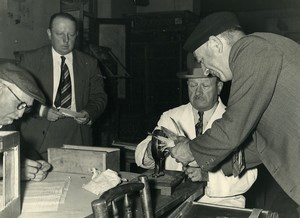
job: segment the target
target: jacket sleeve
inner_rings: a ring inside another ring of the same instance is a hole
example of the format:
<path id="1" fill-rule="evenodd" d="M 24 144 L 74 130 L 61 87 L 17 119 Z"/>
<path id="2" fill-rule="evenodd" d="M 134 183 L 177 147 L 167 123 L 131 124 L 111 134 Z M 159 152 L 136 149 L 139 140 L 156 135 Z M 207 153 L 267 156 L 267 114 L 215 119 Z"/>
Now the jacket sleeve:
<path id="1" fill-rule="evenodd" d="M 282 54 L 269 45 L 263 40 L 257 37 L 245 37 L 234 45 L 231 52 L 229 61 L 233 76 L 232 84 L 227 109 L 222 118 L 214 122 L 212 128 L 190 142 L 190 148 L 199 166 L 205 171 L 209 171 L 219 163 L 246 140 L 254 131 L 261 117 L 268 106 L 273 94 L 279 72 L 280 73 L 282 62 Z"/>
<path id="2" fill-rule="evenodd" d="M 88 89 L 89 95 L 87 105 L 82 109 L 88 112 L 90 116 L 93 121 L 97 119 L 103 112 L 106 106 L 107 102 L 107 95 L 105 91 L 104 90 L 104 86 L 103 77 L 101 74 L 99 67 L 98 67 L 96 59 L 90 62 L 90 70 L 89 87 L 89 91 Z"/>
<path id="3" fill-rule="evenodd" d="M 255 167 L 262 163 L 262 162 L 259 157 L 256 147 L 256 145 L 252 139 L 253 138 L 248 138 L 246 142 L 243 147 L 246 166 L 245 167 L 246 169 L 250 169 Z M 230 155 L 221 163 L 221 167 L 223 172 L 226 176 L 231 176 L 232 174 L 233 165 L 232 164 L 232 156 L 234 155 Z"/>

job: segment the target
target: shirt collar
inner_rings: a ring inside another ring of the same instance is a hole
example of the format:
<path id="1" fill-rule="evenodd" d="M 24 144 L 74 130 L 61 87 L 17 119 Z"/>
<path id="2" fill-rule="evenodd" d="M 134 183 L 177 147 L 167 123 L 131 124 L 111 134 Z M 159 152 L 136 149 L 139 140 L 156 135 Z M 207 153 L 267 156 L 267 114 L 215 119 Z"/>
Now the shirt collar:
<path id="1" fill-rule="evenodd" d="M 208 122 L 212 116 L 216 109 L 219 103 L 219 99 L 212 108 L 206 111 L 204 111 L 203 116 L 203 118 L 204 122 Z M 194 120 L 197 122 L 199 118 L 198 112 L 193 106 L 193 110 Z"/>
<path id="2" fill-rule="evenodd" d="M 52 46 L 52 52 L 54 61 L 55 60 L 61 60 L 61 56 L 64 56 L 66 58 L 66 62 L 72 61 L 73 57 L 72 52 L 69 53 L 65 55 L 62 55 L 56 52 L 54 48 Z"/>

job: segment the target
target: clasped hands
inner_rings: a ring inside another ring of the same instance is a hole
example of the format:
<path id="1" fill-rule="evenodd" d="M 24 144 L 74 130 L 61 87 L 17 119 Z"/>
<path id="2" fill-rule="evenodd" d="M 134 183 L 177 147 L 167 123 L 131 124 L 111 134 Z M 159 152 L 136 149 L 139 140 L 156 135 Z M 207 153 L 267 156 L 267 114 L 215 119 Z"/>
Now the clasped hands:
<path id="1" fill-rule="evenodd" d="M 164 147 L 170 151 L 170 155 L 178 162 L 182 163 L 184 165 L 182 166 L 187 166 L 188 164 L 194 160 L 194 158 L 190 150 L 189 145 L 190 139 L 187 138 L 183 136 L 174 136 L 166 138 L 161 136 L 156 136 L 158 140 L 162 141 L 165 146 L 167 147 Z"/>
<path id="2" fill-rule="evenodd" d="M 47 176 L 48 173 L 51 168 L 51 165 L 47 162 L 43 160 L 33 160 L 26 158 L 25 157 L 22 161 L 21 166 L 21 179 L 23 180 L 40 181 L 44 180 Z"/>
<path id="3" fill-rule="evenodd" d="M 48 120 L 53 122 L 54 121 L 58 121 L 56 120 L 64 118 L 67 116 L 65 115 L 57 109 L 53 107 L 50 108 L 46 108 L 47 112 L 46 116 Z M 75 121 L 79 124 L 88 124 L 90 120 L 90 118 L 89 113 L 83 110 L 80 112 L 76 112 L 76 117 L 73 117 Z"/>
<path id="4" fill-rule="evenodd" d="M 190 140 L 187 138 L 183 136 L 174 136 L 167 138 L 159 136 L 155 136 L 166 145 L 164 147 L 170 151 L 170 155 L 178 162 L 179 162 L 183 164 L 183 170 L 188 177 L 194 182 L 199 181 L 201 181 L 206 178 L 202 178 L 203 176 L 201 169 L 194 160 L 194 158 L 190 150 L 189 145 Z"/>

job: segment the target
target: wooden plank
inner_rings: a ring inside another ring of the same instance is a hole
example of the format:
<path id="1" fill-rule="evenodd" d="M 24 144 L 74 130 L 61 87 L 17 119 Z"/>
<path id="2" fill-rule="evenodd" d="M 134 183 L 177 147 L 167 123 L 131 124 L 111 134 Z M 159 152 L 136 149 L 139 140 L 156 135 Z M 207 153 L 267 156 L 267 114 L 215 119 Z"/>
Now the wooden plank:
<path id="1" fill-rule="evenodd" d="M 65 145 L 67 144 L 63 145 L 63 148 L 69 149 L 82 150 L 96 151 L 107 152 L 112 152 L 120 150 L 118 148 L 104 147 L 88 146 L 72 145 Z"/>
<path id="2" fill-rule="evenodd" d="M 205 203 L 195 202 L 185 202 L 184 206 L 185 207 L 180 209 L 182 209 L 180 213 L 177 213 L 177 210 L 168 217 L 171 218 L 185 218 L 202 217 L 204 218 L 209 217 L 213 218 L 222 217 L 233 217 L 248 218 L 254 212 L 259 211 L 260 213 L 259 212 L 259 217 L 266 218 L 278 218 L 278 213 L 270 211 L 264 210 L 253 209 L 245 208 L 230 207 L 228 206 L 217 205 Z"/>
<path id="3" fill-rule="evenodd" d="M 17 217 L 20 213 L 20 165 L 19 132 L 0 131 L 0 153 L 2 153 L 1 158 L 2 158 L 1 165 L 3 176 L 0 186 L 1 191 L 0 196 L 1 200 L 0 209 L 0 217 Z"/>
<path id="4" fill-rule="evenodd" d="M 165 176 L 155 177 L 152 176 L 153 172 L 149 171 L 147 171 L 148 178 L 149 182 L 151 188 L 157 189 L 161 191 L 161 195 L 164 195 L 171 196 L 174 191 L 176 188 L 183 180 L 186 176 L 184 173 L 185 172 L 177 171 L 164 170 Z"/>
<path id="5" fill-rule="evenodd" d="M 0 152 L 3 152 L 9 150 L 11 148 L 16 147 L 14 146 L 19 145 L 20 137 L 19 138 L 19 133 L 15 131 L 0 131 Z"/>

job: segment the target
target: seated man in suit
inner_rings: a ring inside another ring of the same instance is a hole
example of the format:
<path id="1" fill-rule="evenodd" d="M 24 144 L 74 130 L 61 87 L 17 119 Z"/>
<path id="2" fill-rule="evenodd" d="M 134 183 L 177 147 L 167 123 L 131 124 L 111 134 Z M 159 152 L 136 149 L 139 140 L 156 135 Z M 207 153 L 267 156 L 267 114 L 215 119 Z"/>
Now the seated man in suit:
<path id="1" fill-rule="evenodd" d="M 191 53 L 187 56 L 187 63 L 188 71 L 177 76 L 188 79 L 187 83 L 189 96 L 189 103 L 172 109 L 163 113 L 158 122 L 156 129 L 158 129 L 162 126 L 181 136 L 184 131 L 191 140 L 208 129 L 209 129 L 215 120 L 219 119 L 225 111 L 225 106 L 222 102 L 219 96 L 224 84 L 216 77 L 204 74 L 200 64 L 196 61 Z M 199 200 L 200 202 L 211 203 L 221 205 L 240 207 L 245 207 L 245 198 L 242 194 L 246 192 L 250 188 L 257 178 L 257 169 L 252 169 L 245 172 L 245 174 L 239 177 L 229 176 L 225 176 L 221 169 L 213 172 L 209 172 L 207 185 L 205 189 L 205 195 Z M 154 168 L 154 161 L 151 152 L 151 136 L 149 136 L 136 147 L 135 157 L 137 165 L 147 169 Z M 194 181 L 202 181 L 200 168 L 188 166 L 184 168 L 186 174 Z M 166 170 L 175 170 L 179 171 L 183 170 L 182 164 L 176 162 L 171 156 L 167 156 L 165 164 Z M 182 131 L 178 132 L 172 120 L 181 125 Z"/>
<path id="2" fill-rule="evenodd" d="M 36 100 L 45 105 L 45 98 L 43 94 L 39 89 L 35 81 L 31 75 L 26 71 L 24 69 L 20 68 L 13 64 L 9 63 L 5 63 L 0 65 L 0 131 L 11 130 L 9 131 L 16 130 L 9 124 L 12 124 L 14 120 L 21 118 L 23 114 L 30 110 L 30 109 L 33 104 L 34 100 Z M 29 180 L 40 181 L 44 179 L 47 175 L 48 171 L 51 167 L 50 164 L 44 161 L 40 160 L 35 161 L 25 158 L 22 162 L 21 176 L 23 180 Z M 2 157 L 0 160 L 2 161 Z"/>

